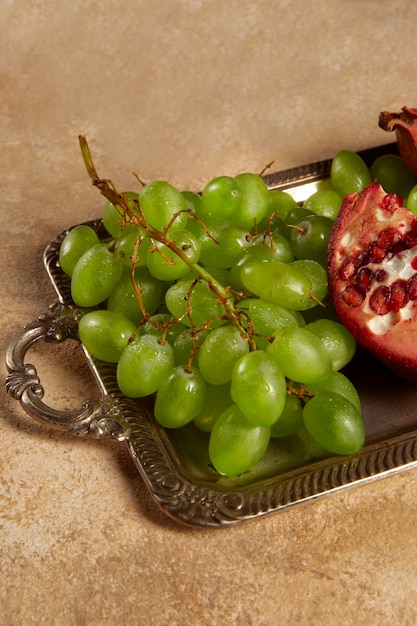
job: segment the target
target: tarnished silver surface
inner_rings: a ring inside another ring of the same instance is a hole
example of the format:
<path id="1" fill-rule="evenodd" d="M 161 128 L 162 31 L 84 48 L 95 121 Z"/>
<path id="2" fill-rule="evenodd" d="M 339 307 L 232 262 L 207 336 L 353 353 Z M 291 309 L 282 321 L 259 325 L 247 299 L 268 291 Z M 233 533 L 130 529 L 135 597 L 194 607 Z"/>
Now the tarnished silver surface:
<path id="1" fill-rule="evenodd" d="M 351 369 L 353 380 L 359 391 L 363 406 L 367 437 L 366 445 L 360 453 L 349 457 L 334 457 L 307 463 L 300 467 L 285 467 L 272 445 L 256 468 L 237 479 L 221 478 L 208 463 L 206 434 L 186 429 L 181 436 L 159 427 L 153 416 L 151 402 L 132 400 L 122 395 L 117 385 L 114 365 L 95 360 L 84 350 L 85 356 L 102 392 L 101 401 L 86 400 L 78 410 L 65 412 L 53 409 L 43 402 L 44 391 L 34 365 L 26 362 L 26 354 L 34 343 L 41 340 L 53 343 L 77 339 L 77 324 L 83 312 L 72 304 L 69 279 L 59 267 L 58 254 L 66 230 L 56 237 L 47 247 L 44 254 L 45 267 L 55 288 L 59 302 L 47 313 L 28 325 L 7 352 L 6 360 L 9 373 L 6 384 L 7 391 L 20 402 L 23 409 L 37 421 L 66 429 L 77 435 L 100 437 L 109 434 L 127 444 L 133 460 L 154 499 L 168 515 L 186 524 L 220 527 L 261 517 L 345 487 L 374 479 L 417 465 L 417 420 L 414 408 L 417 404 L 417 390 L 413 384 L 397 378 L 362 352 L 356 357 Z M 330 160 L 264 176 L 269 187 L 288 190 L 299 202 L 308 197 L 329 174 Z M 360 153 L 370 162 L 380 154 L 395 151 L 395 145 L 391 144 Z M 104 233 L 101 221 L 88 222 L 100 234 Z"/>

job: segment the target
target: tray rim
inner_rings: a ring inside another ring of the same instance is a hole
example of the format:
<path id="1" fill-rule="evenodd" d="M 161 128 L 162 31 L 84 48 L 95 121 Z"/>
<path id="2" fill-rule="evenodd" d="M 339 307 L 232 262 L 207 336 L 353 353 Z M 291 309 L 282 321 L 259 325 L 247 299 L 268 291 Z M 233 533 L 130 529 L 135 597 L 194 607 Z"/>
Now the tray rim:
<path id="1" fill-rule="evenodd" d="M 175 451 L 169 449 L 169 443 L 162 428 L 158 426 L 144 403 L 124 397 L 118 389 L 112 366 L 96 361 L 84 350 L 87 361 L 99 385 L 117 404 L 130 428 L 127 441 L 130 454 L 151 495 L 163 511 L 176 520 L 188 525 L 223 527 L 271 514 L 344 488 L 379 478 L 417 465 L 417 429 L 367 445 L 357 454 L 347 457 L 330 457 L 293 470 L 231 489 L 220 488 L 215 484 L 189 477 L 175 457 Z M 264 175 L 264 179 L 269 188 L 284 190 L 324 179 L 330 174 L 331 159 Z M 43 261 L 59 301 L 67 313 L 70 306 L 72 317 L 78 317 L 77 309 L 72 302 L 69 281 L 60 268 L 58 258 L 60 243 L 73 226 L 64 230 L 53 239 L 44 250 Z M 398 151 L 396 145 L 392 143 L 360 151 L 360 155 L 369 162 L 381 154 Z M 105 233 L 101 218 L 84 222 L 95 229 L 100 236 Z"/>

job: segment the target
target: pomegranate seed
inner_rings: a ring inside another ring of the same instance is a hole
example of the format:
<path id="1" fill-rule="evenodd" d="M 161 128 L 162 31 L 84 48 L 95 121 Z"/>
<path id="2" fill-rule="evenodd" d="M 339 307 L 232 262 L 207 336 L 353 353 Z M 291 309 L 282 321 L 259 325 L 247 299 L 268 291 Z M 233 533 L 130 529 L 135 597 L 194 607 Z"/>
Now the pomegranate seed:
<path id="1" fill-rule="evenodd" d="M 374 277 L 377 282 L 382 282 L 387 279 L 387 274 L 386 270 L 382 269 L 379 269 L 375 272 Z"/>
<path id="2" fill-rule="evenodd" d="M 371 295 L 369 301 L 369 305 L 371 309 L 375 314 L 380 315 L 384 315 L 390 312 L 390 290 L 388 286 L 382 285 L 375 290 Z"/>
<path id="3" fill-rule="evenodd" d="M 410 232 L 405 235 L 403 240 L 405 245 L 407 246 L 407 249 L 411 249 L 417 245 L 417 233 L 412 233 Z"/>
<path id="4" fill-rule="evenodd" d="M 372 280 L 374 276 L 372 271 L 370 268 L 364 267 L 359 270 L 356 277 L 356 282 L 359 287 L 366 292 L 368 291 L 371 285 Z"/>
<path id="5" fill-rule="evenodd" d="M 417 232 L 417 217 L 414 217 L 414 218 L 411 223 L 411 231 L 413 232 Z"/>
<path id="6" fill-rule="evenodd" d="M 411 261 L 410 265 L 411 265 L 413 269 L 417 270 L 417 256 L 415 256 Z"/>
<path id="7" fill-rule="evenodd" d="M 387 250 L 396 243 L 401 240 L 402 236 L 399 230 L 393 227 L 386 229 L 382 231 L 378 237 L 377 242 L 377 246 L 383 250 Z"/>
<path id="8" fill-rule="evenodd" d="M 417 300 L 417 274 L 414 275 L 408 279 L 407 283 L 407 287 L 408 295 L 409 299 L 413 301 Z"/>
<path id="9" fill-rule="evenodd" d="M 376 262 L 383 260 L 386 255 L 386 250 L 380 248 L 376 242 L 373 242 L 370 247 L 370 251 L 371 261 Z"/>
<path id="10" fill-rule="evenodd" d="M 369 250 L 366 250 L 366 251 L 359 253 L 357 257 L 358 265 L 358 267 L 366 265 L 370 262 L 370 255 Z"/>
<path id="11" fill-rule="evenodd" d="M 397 312 L 407 304 L 409 300 L 408 286 L 407 281 L 400 279 L 391 284 L 390 289 L 390 299 L 391 311 Z"/>
<path id="12" fill-rule="evenodd" d="M 343 299 L 347 305 L 354 308 L 359 307 L 363 302 L 365 298 L 365 295 L 362 290 L 358 287 L 354 285 L 347 286 L 342 295 Z"/>

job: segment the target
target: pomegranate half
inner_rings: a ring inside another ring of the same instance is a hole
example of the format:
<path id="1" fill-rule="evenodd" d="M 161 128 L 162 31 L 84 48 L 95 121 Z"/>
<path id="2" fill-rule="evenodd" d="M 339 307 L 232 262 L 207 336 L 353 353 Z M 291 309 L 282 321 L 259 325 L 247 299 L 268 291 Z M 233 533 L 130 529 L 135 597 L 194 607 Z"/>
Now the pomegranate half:
<path id="1" fill-rule="evenodd" d="M 329 289 L 337 312 L 341 320 L 358 342 L 394 371 L 404 377 L 417 382 L 417 218 L 403 206 L 401 198 L 395 194 L 387 194 L 379 184 L 373 182 L 361 192 L 347 196 L 343 202 L 331 234 L 328 250 Z"/>

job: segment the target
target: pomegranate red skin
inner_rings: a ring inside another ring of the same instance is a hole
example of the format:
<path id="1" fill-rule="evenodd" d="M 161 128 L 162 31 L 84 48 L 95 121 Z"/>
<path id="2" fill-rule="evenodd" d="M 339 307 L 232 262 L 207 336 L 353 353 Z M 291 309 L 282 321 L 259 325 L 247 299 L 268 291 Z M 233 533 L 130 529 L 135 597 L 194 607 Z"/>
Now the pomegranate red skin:
<path id="1" fill-rule="evenodd" d="M 329 289 L 339 318 L 360 344 L 396 373 L 417 383 L 417 218 L 402 205 L 402 200 L 394 194 L 386 194 L 382 187 L 375 181 L 361 192 L 347 196 L 342 205 L 331 234 L 328 250 L 328 265 Z M 404 267 L 401 276 L 394 271 L 400 261 Z"/>
<path id="2" fill-rule="evenodd" d="M 381 112 L 379 118 L 379 126 L 384 130 L 390 132 L 395 132 L 398 149 L 403 160 L 413 175 L 417 178 L 417 108 L 403 107 L 401 111 L 397 113 L 392 113 L 385 111 Z"/>

